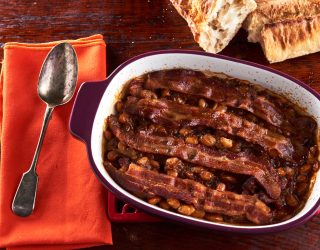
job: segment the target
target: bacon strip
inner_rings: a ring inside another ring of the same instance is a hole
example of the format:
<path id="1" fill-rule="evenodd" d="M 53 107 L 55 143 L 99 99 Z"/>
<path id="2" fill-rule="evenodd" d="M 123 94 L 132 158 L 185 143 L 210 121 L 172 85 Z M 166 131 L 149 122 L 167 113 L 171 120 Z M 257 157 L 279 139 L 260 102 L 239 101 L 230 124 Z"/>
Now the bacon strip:
<path id="1" fill-rule="evenodd" d="M 232 135 L 238 136 L 248 141 L 259 145 L 269 152 L 275 153 L 280 157 L 292 161 L 293 147 L 290 140 L 279 134 L 273 132 L 256 124 L 226 111 L 217 111 L 206 108 L 201 108 L 183 104 L 179 104 L 172 101 L 151 99 L 137 99 L 131 96 L 125 104 L 125 111 L 131 114 L 141 116 L 150 119 L 155 123 L 159 123 L 168 126 L 178 126 L 182 125 L 187 126 L 193 126 L 202 125 L 225 131 Z"/>
<path id="2" fill-rule="evenodd" d="M 230 216 L 246 216 L 248 220 L 258 224 L 266 224 L 270 222 L 271 216 L 270 209 L 264 203 L 254 196 L 246 195 L 240 195 L 226 191 L 219 191 L 208 188 L 201 184 L 191 180 L 177 178 L 145 169 L 135 164 L 130 164 L 128 170 L 124 173 L 114 168 L 111 163 L 107 162 L 105 164 L 108 173 L 122 186 L 135 194 L 146 193 L 161 196 L 165 198 L 173 198 L 178 199 L 186 203 L 194 205 L 196 209 L 200 209 L 207 212 L 224 214 Z"/>
<path id="3" fill-rule="evenodd" d="M 229 152 L 219 152 L 200 145 L 196 145 L 186 144 L 182 139 L 171 137 L 162 137 L 153 135 L 145 131 L 130 132 L 121 129 L 116 117 L 112 115 L 108 117 L 107 122 L 109 127 L 117 138 L 126 145 L 142 152 L 158 154 L 179 158 L 192 163 L 201 165 L 209 168 L 223 170 L 239 174 L 254 176 L 272 198 L 276 199 L 280 196 L 281 190 L 277 177 L 272 168 L 267 169 L 265 166 L 269 164 L 245 152 L 239 153 L 238 154 Z"/>
<path id="4" fill-rule="evenodd" d="M 283 117 L 273 104 L 266 98 L 258 93 L 256 89 L 251 85 L 241 80 L 229 77 L 223 74 L 218 74 L 211 76 L 207 76 L 201 72 L 189 70 L 180 70 L 174 70 L 158 71 L 149 73 L 146 81 L 144 87 L 151 90 L 160 89 L 167 89 L 186 94 L 189 94 L 204 97 L 219 103 L 223 103 L 228 106 L 243 109 L 248 111 L 275 126 L 280 126 L 283 121 Z"/>

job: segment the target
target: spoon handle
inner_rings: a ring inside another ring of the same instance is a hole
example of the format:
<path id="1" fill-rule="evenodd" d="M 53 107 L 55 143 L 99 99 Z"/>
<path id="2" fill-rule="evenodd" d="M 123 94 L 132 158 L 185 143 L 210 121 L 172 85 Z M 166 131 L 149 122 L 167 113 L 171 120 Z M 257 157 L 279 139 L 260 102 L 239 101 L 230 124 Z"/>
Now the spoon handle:
<path id="1" fill-rule="evenodd" d="M 38 180 L 38 177 L 35 171 L 29 171 L 24 173 L 21 179 L 12 204 L 12 211 L 17 215 L 22 217 L 26 217 L 30 215 L 33 211 L 34 207 L 36 193 Z"/>
<path id="2" fill-rule="evenodd" d="M 30 167 L 28 171 L 24 173 L 21 179 L 12 203 L 12 211 L 17 215 L 23 217 L 29 216 L 33 212 L 35 200 L 38 181 L 38 177 L 36 173 L 36 167 L 41 148 L 46 131 L 54 108 L 47 106 L 45 113 L 41 131 L 36 150 Z"/>
<path id="3" fill-rule="evenodd" d="M 34 173 L 35 172 L 38 159 L 41 149 L 45 135 L 49 122 L 51 118 L 54 107 L 47 106 L 45 111 L 44 118 L 41 131 L 39 138 L 34 156 L 29 170 L 33 169 Z"/>

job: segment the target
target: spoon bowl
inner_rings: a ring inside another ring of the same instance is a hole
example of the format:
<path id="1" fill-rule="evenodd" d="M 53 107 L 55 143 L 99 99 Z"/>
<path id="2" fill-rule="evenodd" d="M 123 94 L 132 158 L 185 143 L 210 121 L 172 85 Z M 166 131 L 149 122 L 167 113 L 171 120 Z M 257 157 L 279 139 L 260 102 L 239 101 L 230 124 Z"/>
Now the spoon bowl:
<path id="1" fill-rule="evenodd" d="M 75 51 L 69 43 L 60 43 L 51 50 L 47 56 L 42 66 L 42 69 L 39 76 L 38 87 L 38 93 L 41 99 L 45 102 L 50 106 L 53 107 L 67 103 L 73 96 L 76 85 L 77 73 L 78 75 L 77 59 Z"/>

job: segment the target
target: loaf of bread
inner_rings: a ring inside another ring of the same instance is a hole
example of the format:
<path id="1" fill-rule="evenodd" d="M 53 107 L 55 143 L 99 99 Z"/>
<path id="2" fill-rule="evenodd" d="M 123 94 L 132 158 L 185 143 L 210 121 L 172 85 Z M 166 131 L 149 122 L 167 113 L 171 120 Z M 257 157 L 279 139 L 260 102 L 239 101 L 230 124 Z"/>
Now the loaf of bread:
<path id="1" fill-rule="evenodd" d="M 170 0 L 179 13 L 187 22 L 193 34 L 195 41 L 206 51 L 214 53 L 218 53 L 225 48 L 241 27 L 243 22 L 250 12 L 251 13 L 256 8 L 256 4 L 254 0 Z"/>
<path id="2" fill-rule="evenodd" d="M 280 62 L 290 58 L 293 58 L 313 53 L 320 51 L 320 0 L 256 0 L 257 6 L 256 10 L 249 15 L 243 25 L 243 26 L 248 32 L 248 42 L 260 42 L 266 57 L 270 63 Z"/>
<path id="3" fill-rule="evenodd" d="M 320 51 L 320 15 L 316 15 L 318 16 L 303 18 L 299 18 L 295 20 L 291 20 L 274 23 L 270 24 L 266 24 L 261 31 L 261 35 L 260 42 L 263 49 L 266 57 L 270 63 L 280 62 L 284 60 L 301 56 L 313 53 Z"/>
<path id="4" fill-rule="evenodd" d="M 260 38 L 261 32 L 265 24 L 276 23 L 291 20 L 295 20 L 301 18 L 311 17 L 320 14 L 320 0 L 256 0 L 257 6 L 256 10 L 249 14 L 243 25 L 243 26 L 248 32 L 248 42 L 260 42 Z"/>

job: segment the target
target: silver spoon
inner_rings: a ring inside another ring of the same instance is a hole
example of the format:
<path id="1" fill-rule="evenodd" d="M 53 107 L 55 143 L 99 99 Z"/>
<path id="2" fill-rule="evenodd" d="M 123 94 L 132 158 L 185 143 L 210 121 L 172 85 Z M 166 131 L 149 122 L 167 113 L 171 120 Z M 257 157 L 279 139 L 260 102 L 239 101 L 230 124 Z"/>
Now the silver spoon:
<path id="1" fill-rule="evenodd" d="M 71 99 L 74 93 L 76 85 L 78 70 L 78 66 L 76 54 L 72 46 L 68 43 L 60 43 L 51 50 L 47 56 L 42 66 L 38 82 L 38 95 L 47 105 L 42 126 L 41 132 L 33 159 L 30 167 L 28 171 L 24 173 L 21 179 L 12 203 L 12 211 L 17 215 L 24 217 L 28 216 L 33 212 L 38 182 L 38 177 L 36 171 L 36 167 L 39 155 L 45 134 L 45 133 L 53 111 L 56 106 L 65 104 Z"/>

